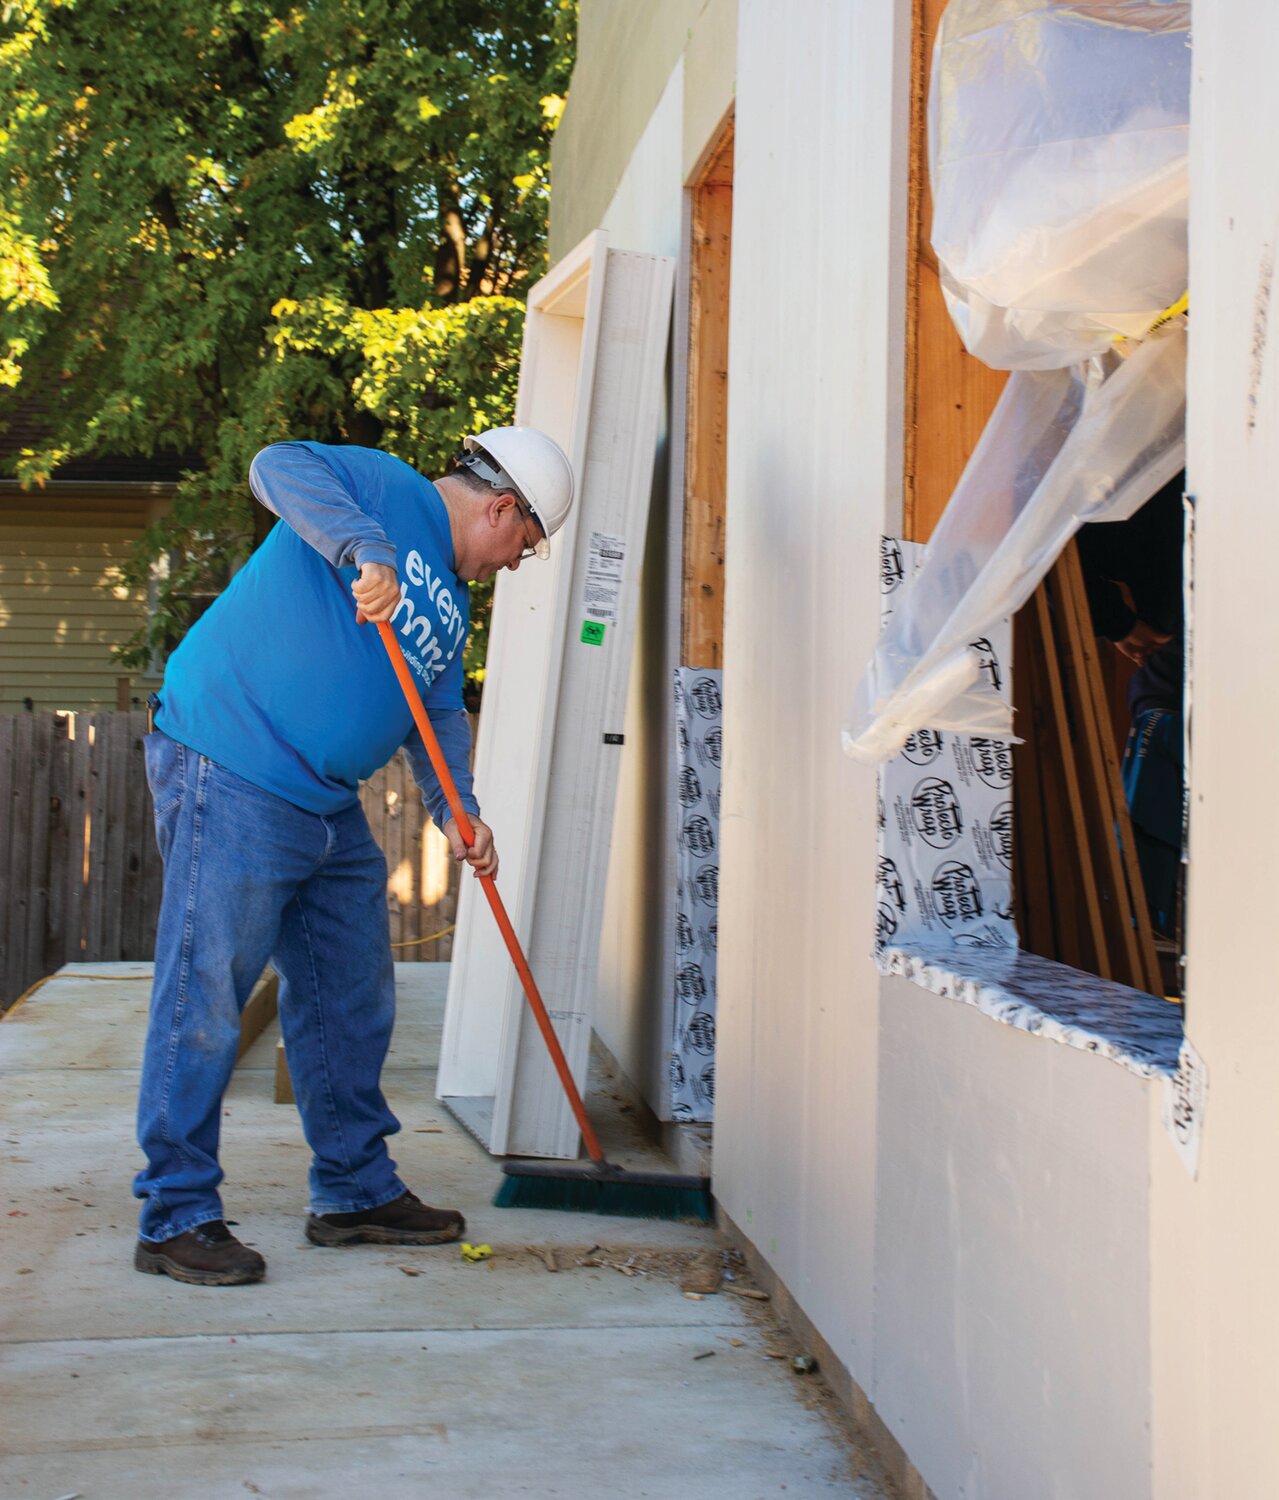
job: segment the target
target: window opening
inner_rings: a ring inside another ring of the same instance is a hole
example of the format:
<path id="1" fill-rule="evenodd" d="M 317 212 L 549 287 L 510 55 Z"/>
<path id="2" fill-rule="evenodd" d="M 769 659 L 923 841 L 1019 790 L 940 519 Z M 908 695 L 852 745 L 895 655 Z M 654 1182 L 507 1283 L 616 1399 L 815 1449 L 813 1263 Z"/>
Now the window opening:
<path id="1" fill-rule="evenodd" d="M 674 681 L 679 834 L 676 848 L 675 965 L 667 1073 L 671 1119 L 709 1123 L 714 1111 L 722 703 L 729 313 L 735 129 L 730 115 L 690 186 L 689 325 L 680 662 Z"/>
<path id="2" fill-rule="evenodd" d="M 1015 764 L 1014 903 L 1022 948 L 1158 994 L 1177 994 L 1180 917 L 1180 612 L 1152 621 L 1133 593 L 1152 582 L 1112 555 L 1128 533 L 1150 540 L 1155 520 L 1173 514 L 1160 586 L 1180 598 L 1178 521 L 1184 447 L 1184 298 L 1185 138 L 1189 5 L 1136 8 L 1118 20 L 1103 3 L 1008 5 L 996 23 L 972 0 L 917 0 L 910 165 L 903 537 L 924 542 L 942 528 L 916 604 L 898 612 L 861 687 L 845 740 L 851 753 L 878 759 L 913 729 L 911 748 L 938 730 L 1007 734 L 1006 709 L 979 684 L 978 639 L 998 600 L 1017 610 L 1014 648 Z M 943 17 L 959 63 L 933 87 L 934 45 Z M 1161 692 L 1128 702 L 1133 670 L 1110 642 L 1150 657 L 1137 673 Z M 1086 168 L 1106 160 L 1108 137 L 1094 122 L 1100 109 L 1120 139 L 1111 176 Z M 924 163 L 928 109 L 932 159 L 945 164 L 936 184 Z M 1127 517 L 1100 523 L 1070 541 L 1080 518 Z M 1023 91 L 1019 71 L 1034 56 L 1034 76 Z M 1162 314 L 1130 310 L 1170 302 Z M 1021 547 L 1003 545 L 1021 527 Z"/>

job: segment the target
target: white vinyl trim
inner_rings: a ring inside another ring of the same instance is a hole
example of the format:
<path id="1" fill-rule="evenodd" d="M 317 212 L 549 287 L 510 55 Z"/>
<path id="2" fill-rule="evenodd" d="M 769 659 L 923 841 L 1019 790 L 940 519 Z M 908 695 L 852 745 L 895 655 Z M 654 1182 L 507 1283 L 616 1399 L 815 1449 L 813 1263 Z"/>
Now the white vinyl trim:
<path id="1" fill-rule="evenodd" d="M 516 421 L 545 430 L 570 454 L 580 496 L 546 563 L 534 562 L 498 577 L 476 764 L 477 789 L 502 858 L 499 884 L 580 1087 L 585 1081 L 620 747 L 604 738 L 622 734 L 669 327 L 673 264 L 669 258 L 608 250 L 606 236 L 597 230 L 530 293 Z M 467 880 L 460 900 L 437 1093 L 494 1154 L 575 1156 L 579 1135 L 482 894 Z M 616 611 L 598 645 L 582 641 L 583 608 L 594 533 L 624 538 Z"/>

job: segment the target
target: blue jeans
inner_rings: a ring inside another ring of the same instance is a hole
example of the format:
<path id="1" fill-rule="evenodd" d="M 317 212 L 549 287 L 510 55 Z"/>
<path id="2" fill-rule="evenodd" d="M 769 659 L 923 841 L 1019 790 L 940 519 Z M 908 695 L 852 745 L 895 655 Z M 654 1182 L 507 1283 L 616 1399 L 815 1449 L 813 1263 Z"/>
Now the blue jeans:
<path id="1" fill-rule="evenodd" d="M 358 804 L 329 818 L 312 814 L 252 784 L 156 730 L 144 742 L 164 877 L 154 983 L 139 1095 L 138 1138 L 148 1163 L 135 1180 L 143 1238 L 159 1242 L 222 1216 L 218 1155 L 222 1100 L 237 1057 L 240 1011 L 269 959 L 280 976 L 279 1013 L 295 1096 L 311 1152 L 310 1209 L 316 1214 L 378 1207 L 404 1192 L 384 1140 L 400 1128 L 381 1091 L 380 1078 L 394 1023 L 394 980 L 386 912 L 386 865 Z"/>

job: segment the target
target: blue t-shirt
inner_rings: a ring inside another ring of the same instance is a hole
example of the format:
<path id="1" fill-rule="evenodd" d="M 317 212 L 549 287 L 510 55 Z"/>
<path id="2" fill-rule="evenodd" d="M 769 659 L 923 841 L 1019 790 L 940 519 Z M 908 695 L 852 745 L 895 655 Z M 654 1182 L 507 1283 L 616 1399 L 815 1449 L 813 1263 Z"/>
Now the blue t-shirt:
<path id="1" fill-rule="evenodd" d="M 476 812 L 466 760 L 455 729 L 466 723 L 462 705 L 463 651 L 469 624 L 469 589 L 453 572 L 453 549 L 446 509 L 436 487 L 405 463 L 377 450 L 306 443 L 274 445 L 254 460 L 253 490 L 284 518 L 169 658 L 156 723 L 163 732 L 270 792 L 319 815 L 336 813 L 357 801 L 358 785 L 406 745 L 436 821 L 446 815 L 407 705 L 375 626 L 357 625 L 350 587 L 363 560 L 397 564 L 402 598 L 392 623 L 435 725 L 449 728 L 440 737 L 469 811 Z"/>

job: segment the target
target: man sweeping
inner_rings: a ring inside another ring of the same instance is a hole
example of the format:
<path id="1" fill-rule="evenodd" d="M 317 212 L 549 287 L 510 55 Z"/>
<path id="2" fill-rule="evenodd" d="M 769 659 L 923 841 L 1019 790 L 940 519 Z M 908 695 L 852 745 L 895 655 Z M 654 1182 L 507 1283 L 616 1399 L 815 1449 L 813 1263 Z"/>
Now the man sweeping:
<path id="1" fill-rule="evenodd" d="M 164 875 L 153 993 L 139 1095 L 138 1138 L 147 1160 L 133 1187 L 142 1204 L 136 1269 L 206 1286 L 260 1281 L 266 1261 L 230 1234 L 219 1195 L 219 1126 L 238 1046 L 240 1012 L 268 960 L 280 976 L 279 1011 L 295 1096 L 312 1156 L 307 1236 L 316 1245 L 429 1244 L 457 1239 L 466 1227 L 460 1213 L 423 1204 L 399 1180 L 385 1138 L 400 1128 L 379 1086 L 394 1021 L 394 985 L 386 906 L 386 866 L 358 802 L 358 785 L 404 747 L 427 806 L 455 853 L 481 875 L 496 874 L 497 854 L 471 788 L 469 723 L 462 704 L 463 652 L 469 624 L 468 584 L 549 554 L 549 539 L 568 517 L 573 495 L 572 469 L 555 442 L 533 429 L 506 427 L 468 439 L 453 471 L 433 483 L 387 453 L 306 442 L 273 445 L 256 456 L 249 475 L 254 495 L 283 520 L 171 656 L 145 751 Z M 476 834 L 469 850 L 458 832 L 373 622 L 395 628 Z"/>

